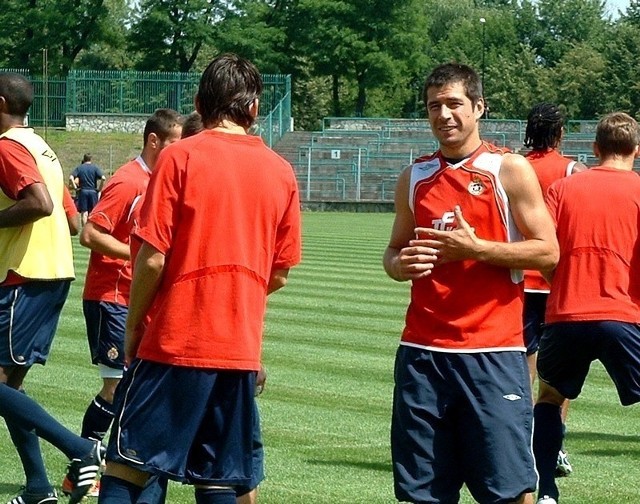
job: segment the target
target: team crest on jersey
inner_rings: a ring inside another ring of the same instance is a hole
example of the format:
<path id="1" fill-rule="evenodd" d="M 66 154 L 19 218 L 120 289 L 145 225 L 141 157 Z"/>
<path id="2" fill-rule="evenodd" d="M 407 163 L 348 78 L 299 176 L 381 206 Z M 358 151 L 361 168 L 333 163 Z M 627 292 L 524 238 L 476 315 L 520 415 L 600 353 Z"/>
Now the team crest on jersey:
<path id="1" fill-rule="evenodd" d="M 468 192 L 472 195 L 477 196 L 481 195 L 484 191 L 485 187 L 481 180 L 478 176 L 474 176 L 471 182 L 469 183 L 468 188 Z"/>
<path id="2" fill-rule="evenodd" d="M 117 348 L 113 347 L 109 349 L 107 353 L 107 357 L 112 361 L 117 359 L 119 355 Z"/>

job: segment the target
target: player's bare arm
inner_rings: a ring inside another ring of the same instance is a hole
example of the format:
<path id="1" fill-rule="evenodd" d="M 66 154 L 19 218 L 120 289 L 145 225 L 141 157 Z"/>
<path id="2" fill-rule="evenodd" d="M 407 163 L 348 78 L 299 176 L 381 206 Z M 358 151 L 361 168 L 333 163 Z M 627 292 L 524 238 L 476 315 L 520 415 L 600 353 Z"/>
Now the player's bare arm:
<path id="1" fill-rule="evenodd" d="M 91 222 L 87 222 L 80 236 L 80 243 L 84 246 L 103 255 L 113 258 L 128 260 L 130 259 L 130 249 L 129 244 L 121 242 L 115 238 L 104 228 Z"/>
<path id="2" fill-rule="evenodd" d="M 393 225 L 389 244 L 383 255 L 383 265 L 388 276 L 397 281 L 414 280 L 428 276 L 431 272 L 437 258 L 433 247 L 421 245 L 412 245 L 411 241 L 415 238 L 415 221 L 413 213 L 409 206 L 409 190 L 411 167 L 407 167 L 400 175 L 395 192 L 395 219 Z"/>
<path id="3" fill-rule="evenodd" d="M 588 167 L 582 163 L 578 162 L 576 163 L 575 163 L 571 169 L 571 174 L 573 174 L 588 170 Z"/>
<path id="4" fill-rule="evenodd" d="M 26 225 L 48 216 L 53 212 L 53 204 L 49 193 L 45 184 L 39 182 L 31 184 L 23 189 L 19 194 L 16 203 L 0 212 L 0 227 L 4 228 L 9 227 L 16 227 Z"/>
<path id="5" fill-rule="evenodd" d="M 473 228 L 464 218 L 463 213 L 464 209 L 456 208 L 454 212 L 456 216 L 457 229 L 450 231 L 442 231 L 429 228 L 419 228 L 415 230 L 419 237 L 424 239 L 412 241 L 414 245 L 430 246 L 436 249 L 440 261 L 472 259 L 515 269 L 528 269 L 549 270 L 554 268 L 558 261 L 559 251 L 553 222 L 544 203 L 540 186 L 533 169 L 526 159 L 520 155 L 508 154 L 504 157 L 500 172 L 500 180 L 507 194 L 513 218 L 525 240 L 510 243 L 485 240 L 476 236 Z"/>
<path id="6" fill-rule="evenodd" d="M 276 269 L 271 272 L 271 274 L 268 285 L 267 294 L 270 294 L 284 287 L 287 283 L 288 279 L 289 269 L 287 268 L 283 268 L 279 269 Z"/>
<path id="7" fill-rule="evenodd" d="M 136 258 L 131 286 L 130 299 L 125 330 L 125 360 L 128 365 L 135 356 L 140 343 L 144 327 L 145 318 L 158 289 L 164 269 L 165 261 L 165 255 L 144 241 Z"/>

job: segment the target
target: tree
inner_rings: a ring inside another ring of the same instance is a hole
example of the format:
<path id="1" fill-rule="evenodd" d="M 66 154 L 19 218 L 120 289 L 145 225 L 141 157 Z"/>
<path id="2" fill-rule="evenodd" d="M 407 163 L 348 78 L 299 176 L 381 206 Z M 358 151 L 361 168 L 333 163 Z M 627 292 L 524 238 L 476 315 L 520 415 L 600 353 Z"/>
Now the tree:
<path id="1" fill-rule="evenodd" d="M 128 0 L 104 0 L 108 11 L 107 15 L 99 21 L 102 25 L 101 30 L 104 34 L 101 39 L 93 41 L 88 47 L 82 50 L 79 54 L 74 67 L 95 70 L 111 70 L 116 69 L 121 70 L 131 68 L 133 64 L 133 58 L 127 50 L 127 31 L 128 21 L 131 17 L 132 8 Z"/>
<path id="2" fill-rule="evenodd" d="M 42 52 L 46 48 L 49 64 L 49 73 L 65 75 L 73 65 L 80 52 L 88 47 L 92 43 L 103 39 L 110 28 L 102 23 L 108 13 L 104 0 L 58 0 L 54 2 L 39 0 L 31 0 L 24 2 L 17 0 L 4 0 L 0 23 L 4 32 L 11 35 L 0 40 L 0 53 L 6 65 L 21 68 L 27 68 L 39 74 L 42 70 Z"/>
<path id="3" fill-rule="evenodd" d="M 607 26 L 605 18 L 605 0 L 538 0 L 538 29 L 533 38 L 532 45 L 546 66 L 553 66 L 558 63 L 565 53 L 577 44 L 588 43 L 598 41 Z"/>
<path id="4" fill-rule="evenodd" d="M 400 87 L 410 79 L 412 56 L 420 52 L 424 43 L 424 36 L 419 35 L 421 3 L 415 0 L 300 0 L 296 7 L 298 23 L 290 32 L 290 37 L 312 66 L 312 75 L 331 77 L 331 92 L 334 115 L 343 115 L 343 106 L 341 100 L 345 96 L 354 102 L 348 107 L 356 115 L 365 115 L 368 90 L 386 85 L 393 82 Z M 412 25 L 407 26 L 405 19 L 417 19 Z"/>
<path id="5" fill-rule="evenodd" d="M 205 42 L 211 39 L 214 33 L 214 23 L 219 20 L 228 4 L 221 0 L 143 0 L 134 12 L 132 26 L 128 38 L 130 50 L 137 55 L 136 67 L 141 70 L 189 72 Z"/>

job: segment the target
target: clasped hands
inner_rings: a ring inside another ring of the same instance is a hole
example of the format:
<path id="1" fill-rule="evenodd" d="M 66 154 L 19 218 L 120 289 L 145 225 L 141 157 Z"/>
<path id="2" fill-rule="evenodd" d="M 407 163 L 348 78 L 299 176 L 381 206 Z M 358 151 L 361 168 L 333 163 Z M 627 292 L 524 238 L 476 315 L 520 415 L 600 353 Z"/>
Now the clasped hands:
<path id="1" fill-rule="evenodd" d="M 454 210 L 456 227 L 451 230 L 439 230 L 431 228 L 419 227 L 415 228 L 416 238 L 411 240 L 408 245 L 400 250 L 398 257 L 401 277 L 408 280 L 416 280 L 430 275 L 437 266 L 448 262 L 476 258 L 481 240 L 475 235 L 475 229 L 464 219 L 461 208 L 457 204 Z"/>

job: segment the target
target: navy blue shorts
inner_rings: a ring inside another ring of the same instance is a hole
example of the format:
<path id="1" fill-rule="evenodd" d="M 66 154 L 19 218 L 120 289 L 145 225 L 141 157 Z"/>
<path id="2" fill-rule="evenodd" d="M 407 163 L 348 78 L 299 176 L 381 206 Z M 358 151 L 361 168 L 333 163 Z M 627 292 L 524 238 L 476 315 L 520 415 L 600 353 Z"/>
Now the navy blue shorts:
<path id="1" fill-rule="evenodd" d="M 184 483 L 193 484 L 247 487 L 253 483 L 252 442 L 254 427 L 254 397 L 256 373 L 247 371 L 233 371 L 180 367 L 138 360 L 126 371 L 117 389 L 114 404 L 116 413 L 107 451 L 107 461 L 113 461 L 133 467 L 139 470 Z"/>
<path id="2" fill-rule="evenodd" d="M 537 364 L 539 379 L 558 390 L 564 396 L 573 400 L 580 394 L 591 364 L 595 360 L 601 361 L 615 385 L 622 405 L 630 405 L 640 401 L 640 325 L 616 321 L 588 321 L 555 323 L 547 325 L 541 341 Z"/>
<path id="3" fill-rule="evenodd" d="M 96 205 L 98 201 L 98 192 L 95 190 L 87 190 L 79 189 L 77 197 L 77 207 L 80 212 L 91 212 Z"/>
<path id="4" fill-rule="evenodd" d="M 548 295 L 547 293 L 529 292 L 524 292 L 524 299 L 523 320 L 524 330 L 524 340 L 526 348 L 526 354 L 529 355 L 535 354 L 538 350 L 544 327 L 545 314 Z"/>
<path id="5" fill-rule="evenodd" d="M 461 487 L 466 484 L 473 497 L 480 503 L 506 504 L 515 500 L 522 494 L 534 491 L 537 485 L 537 476 L 532 451 L 532 403 L 528 369 L 524 353 L 511 351 L 462 354 L 432 351 L 400 345 L 396 357 L 391 442 L 395 495 L 400 502 L 459 503 Z"/>
<path id="6" fill-rule="evenodd" d="M 56 280 L 52 281 L 31 281 L 17 285 L 9 286 L 0 286 L 0 366 L 4 367 L 19 366 L 29 367 L 35 363 L 42 364 L 46 362 L 57 327 L 61 311 L 67 298 L 71 280 Z"/>
<path id="7" fill-rule="evenodd" d="M 92 362 L 96 364 L 102 364 L 110 368 L 122 370 L 124 366 L 124 346 L 125 326 L 128 310 L 127 306 L 103 301 L 83 300 L 83 308 Z"/>
<path id="8" fill-rule="evenodd" d="M 264 479 L 264 452 L 261 431 L 259 411 L 256 400 L 254 398 L 254 417 L 252 443 L 252 454 L 253 476 L 249 485 L 245 486 L 239 486 L 235 488 L 236 494 L 238 497 L 248 493 L 257 487 Z"/>

